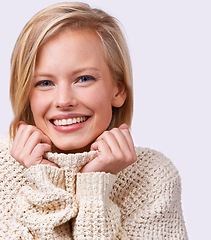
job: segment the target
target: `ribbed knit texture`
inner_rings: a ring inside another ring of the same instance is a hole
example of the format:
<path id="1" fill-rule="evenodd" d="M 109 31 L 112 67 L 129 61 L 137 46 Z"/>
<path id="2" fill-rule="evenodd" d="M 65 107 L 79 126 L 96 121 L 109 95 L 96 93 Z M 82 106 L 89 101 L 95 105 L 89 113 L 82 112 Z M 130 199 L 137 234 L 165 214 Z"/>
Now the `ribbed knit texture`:
<path id="1" fill-rule="evenodd" d="M 183 218 L 181 206 L 181 192 L 180 179 L 177 171 L 169 159 L 160 153 L 149 149 L 136 148 L 137 156 L 137 162 L 125 169 L 117 175 L 102 172 L 92 173 L 78 173 L 81 168 L 97 156 L 97 152 L 70 154 L 47 153 L 44 157 L 60 166 L 59 168 L 48 165 L 37 165 L 26 169 L 11 157 L 9 151 L 9 139 L 7 135 L 0 139 L 0 239 L 27 239 L 47 239 L 51 240 L 82 239 L 133 239 L 150 240 L 155 239 L 178 240 L 188 239 Z"/>

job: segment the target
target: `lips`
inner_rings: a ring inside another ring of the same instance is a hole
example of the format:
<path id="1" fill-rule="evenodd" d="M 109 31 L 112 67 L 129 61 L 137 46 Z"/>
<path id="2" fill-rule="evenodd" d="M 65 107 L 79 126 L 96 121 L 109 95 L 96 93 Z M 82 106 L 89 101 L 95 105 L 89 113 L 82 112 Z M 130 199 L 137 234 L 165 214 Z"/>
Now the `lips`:
<path id="1" fill-rule="evenodd" d="M 77 117 L 60 119 L 55 119 L 51 121 L 55 126 L 66 126 L 73 125 L 73 124 L 85 122 L 88 118 L 87 116 L 82 116 L 84 117 Z"/>

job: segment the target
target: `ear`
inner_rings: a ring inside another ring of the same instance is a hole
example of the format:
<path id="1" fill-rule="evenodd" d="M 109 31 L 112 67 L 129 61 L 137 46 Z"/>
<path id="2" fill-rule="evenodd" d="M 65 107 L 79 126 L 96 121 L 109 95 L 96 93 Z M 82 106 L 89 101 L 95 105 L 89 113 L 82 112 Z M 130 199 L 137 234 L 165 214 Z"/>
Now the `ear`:
<path id="1" fill-rule="evenodd" d="M 117 107 L 117 108 L 121 107 L 124 103 L 126 99 L 127 96 L 126 89 L 125 85 L 123 81 L 117 81 L 119 82 L 115 83 L 114 91 L 113 95 L 112 104 L 113 107 Z"/>

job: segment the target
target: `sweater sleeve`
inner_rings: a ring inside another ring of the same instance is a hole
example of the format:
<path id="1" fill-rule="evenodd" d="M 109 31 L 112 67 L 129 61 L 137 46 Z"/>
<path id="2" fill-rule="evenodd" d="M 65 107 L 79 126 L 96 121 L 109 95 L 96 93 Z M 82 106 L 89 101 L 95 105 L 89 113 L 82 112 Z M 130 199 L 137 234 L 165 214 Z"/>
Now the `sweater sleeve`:
<path id="1" fill-rule="evenodd" d="M 121 215 L 119 207 L 109 198 L 110 192 L 112 191 L 113 185 L 116 179 L 116 176 L 112 174 L 101 172 L 95 173 L 77 173 L 77 187 L 76 193 L 77 199 L 79 203 L 79 211 L 77 216 L 73 222 L 73 233 L 74 239 L 93 239 L 100 240 L 107 239 L 105 240 L 114 239 L 128 239 L 124 231 L 121 226 Z"/>
<path id="2" fill-rule="evenodd" d="M 17 205 L 16 218 L 25 226 L 30 230 L 35 239 L 63 239 L 67 240 L 72 239 L 70 228 L 68 221 L 72 218 L 76 216 L 78 209 L 75 193 L 73 193 L 74 189 L 74 184 L 75 173 L 69 173 L 68 181 L 69 185 L 69 189 L 67 191 L 65 181 L 67 181 L 66 177 L 65 170 L 48 165 L 39 165 L 33 166 L 25 170 L 25 175 L 28 180 L 28 184 L 22 188 L 17 199 Z M 70 187 L 72 183 L 72 189 Z"/>

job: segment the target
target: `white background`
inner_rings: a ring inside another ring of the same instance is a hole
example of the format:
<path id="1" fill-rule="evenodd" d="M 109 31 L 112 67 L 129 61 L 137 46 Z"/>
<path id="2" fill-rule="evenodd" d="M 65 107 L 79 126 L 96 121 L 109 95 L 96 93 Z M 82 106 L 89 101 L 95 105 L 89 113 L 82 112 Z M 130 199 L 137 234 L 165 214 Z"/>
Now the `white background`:
<path id="1" fill-rule="evenodd" d="M 203 0 L 193 1 L 179 0 L 175 1 L 171 0 L 166 1 L 160 0 L 154 1 L 132 0 L 128 1 L 116 0 L 86 0 L 91 6 L 101 8 L 118 18 L 124 27 L 130 50 L 133 65 L 134 77 L 135 111 L 132 132 L 136 145 L 153 148 L 161 151 L 173 161 L 180 173 L 182 180 L 182 198 L 185 221 L 190 239 L 197 240 L 211 239 L 210 235 L 211 219 L 210 221 L 211 210 L 210 206 L 211 202 L 211 179 L 210 175 L 211 161 L 211 92 L 211 2 Z M 57 2 L 52 0 L 38 0 L 34 1 L 22 0 L 1 1 L 0 28 L 0 65 L 1 73 L 0 101 L 1 115 L 0 134 L 5 133 L 8 129 L 12 116 L 8 95 L 9 83 L 9 66 L 10 56 L 16 39 L 22 28 L 32 15 L 44 7 Z"/>

